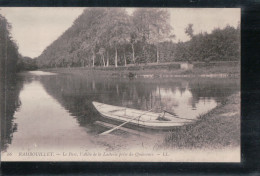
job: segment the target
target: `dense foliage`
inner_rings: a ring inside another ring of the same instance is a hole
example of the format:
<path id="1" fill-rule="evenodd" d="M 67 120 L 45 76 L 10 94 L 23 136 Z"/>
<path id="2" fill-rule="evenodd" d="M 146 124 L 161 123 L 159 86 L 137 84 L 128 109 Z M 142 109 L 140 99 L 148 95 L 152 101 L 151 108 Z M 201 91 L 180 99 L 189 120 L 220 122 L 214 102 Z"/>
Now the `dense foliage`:
<path id="1" fill-rule="evenodd" d="M 0 51 L 1 69 L 1 74 L 2 76 L 6 74 L 4 73 L 12 73 L 16 72 L 16 67 L 18 59 L 21 57 L 18 52 L 18 47 L 16 44 L 13 40 L 10 34 L 11 26 L 4 17 L 0 14 Z"/>
<path id="2" fill-rule="evenodd" d="M 186 32 L 191 38 L 191 40 L 187 42 L 179 42 L 176 46 L 175 56 L 175 60 L 180 61 L 201 61 L 205 62 L 216 61 L 236 61 L 240 59 L 240 31 L 239 27 L 235 28 L 227 25 L 224 29 L 217 29 L 213 30 L 211 34 L 204 33 L 204 34 L 201 33 L 197 35 L 193 35 L 192 25 L 190 25 L 186 28 Z"/>
<path id="3" fill-rule="evenodd" d="M 26 71 L 31 70 L 36 70 L 38 68 L 37 65 L 36 60 L 29 57 L 22 57 L 22 58 L 18 60 L 17 65 L 17 71 L 28 70 Z"/>
<path id="4" fill-rule="evenodd" d="M 159 42 L 166 40 L 170 37 L 171 27 L 169 24 L 169 13 L 163 9 L 137 9 L 132 16 L 128 15 L 124 8 L 89 8 L 84 11 L 82 15 L 75 20 L 73 25 L 62 35 L 48 47 L 45 50 L 37 59 L 39 67 L 62 67 L 85 66 L 96 66 L 100 65 L 104 66 L 115 65 L 125 65 L 130 63 L 143 62 L 152 62 L 159 61 L 159 57 L 158 46 Z"/>
<path id="5" fill-rule="evenodd" d="M 186 42 L 173 43 L 171 39 L 175 37 L 172 33 L 172 28 L 170 25 L 170 16 L 168 10 L 156 8 L 137 8 L 131 16 L 123 8 L 87 8 L 74 22 L 74 24 L 49 46 L 42 53 L 37 59 L 37 63 L 39 67 L 75 67 L 98 66 L 114 66 L 132 64 L 158 62 L 187 61 L 202 61 L 206 62 L 211 61 L 222 61 L 239 60 L 240 52 L 240 29 L 228 26 L 224 29 L 215 29 L 209 34 L 206 33 L 194 35 L 193 29 L 193 25 L 189 24 L 184 32 L 191 38 Z"/>
<path id="6" fill-rule="evenodd" d="M 2 77 L 7 76 L 12 74 L 10 73 L 15 73 L 22 70 L 33 70 L 37 69 L 36 61 L 28 57 L 24 57 L 20 55 L 18 51 L 18 47 L 16 43 L 12 38 L 11 33 L 10 35 L 11 25 L 0 13 L 0 47 L 1 73 Z"/>

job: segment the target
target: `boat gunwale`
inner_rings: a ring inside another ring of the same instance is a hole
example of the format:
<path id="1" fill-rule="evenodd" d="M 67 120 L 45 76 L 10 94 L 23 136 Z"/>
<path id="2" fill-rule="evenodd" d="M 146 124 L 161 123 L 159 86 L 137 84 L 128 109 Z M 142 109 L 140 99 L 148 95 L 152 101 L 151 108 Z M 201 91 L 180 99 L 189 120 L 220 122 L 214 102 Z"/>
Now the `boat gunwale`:
<path id="1" fill-rule="evenodd" d="M 139 113 L 137 113 L 139 110 L 140 114 L 141 116 L 144 112 L 146 116 L 147 115 L 150 114 L 148 115 L 155 117 L 159 117 L 157 116 L 161 113 L 150 112 L 146 110 L 142 110 L 129 108 L 125 107 L 118 106 L 106 104 L 105 103 L 101 103 L 93 101 L 94 102 L 92 102 L 95 107 L 99 112 L 102 112 L 108 114 L 110 113 L 108 112 L 101 111 L 103 110 L 97 107 L 99 106 L 94 105 L 97 103 L 102 105 L 114 107 L 121 108 L 120 112 L 121 110 L 125 110 L 127 109 L 131 111 L 138 111 L 136 112 L 134 112 L 132 113 L 139 114 Z M 182 118 L 175 117 L 174 115 L 169 115 L 167 112 L 165 116 L 165 117 L 169 117 L 170 119 L 170 117 L 175 119 L 179 119 L 178 120 Z M 191 121 L 198 120 L 196 119 L 181 119 L 185 121 L 189 121 L 187 122 Z M 110 114 L 113 115 L 115 114 Z M 173 120 L 168 120 L 171 121 Z M 159 122 L 161 122 L 160 120 Z M 123 108 L 125 109 L 122 109 Z"/>
<path id="2" fill-rule="evenodd" d="M 132 119 L 129 123 L 136 125 L 146 127 L 146 128 L 163 129 L 169 128 L 186 125 L 191 123 L 195 121 L 189 120 L 185 120 L 177 122 L 171 120 L 169 121 L 150 120 L 148 120 L 146 121 L 138 119 L 137 121 L 138 115 L 137 117 Z M 113 120 L 124 122 L 128 120 L 131 120 L 131 118 L 127 118 L 123 116 L 112 114 L 110 114 L 101 110 L 101 108 L 97 106 L 97 104 L 109 106 L 114 107 L 122 108 L 122 107 L 96 102 L 92 101 L 94 106 L 101 115 L 105 118 L 107 118 Z M 135 111 L 143 111 L 141 110 L 137 110 L 129 108 L 124 108 L 127 109 Z M 154 115 L 158 114 L 160 113 L 149 112 Z M 145 112 L 149 113 L 148 111 L 144 111 L 145 114 Z M 175 117 L 176 119 L 181 120 L 179 119 Z"/>
<path id="3" fill-rule="evenodd" d="M 189 121 L 175 122 L 170 120 L 168 121 L 153 120 L 146 120 L 148 121 L 140 120 L 136 120 L 139 118 L 137 117 L 133 117 L 132 119 L 133 121 L 137 121 L 146 123 L 148 122 L 155 123 L 183 123 L 187 122 L 187 123 L 191 121 Z M 116 115 L 113 114 L 113 115 L 108 114 L 110 115 L 106 115 L 106 113 L 101 113 L 106 116 L 107 116 L 111 115 L 109 116 L 114 116 L 121 117 L 123 119 L 127 120 L 131 120 L 131 118 L 125 118 L 124 116 Z M 118 119 L 116 117 L 112 119 Z"/>
<path id="4" fill-rule="evenodd" d="M 176 124 L 161 126 L 163 125 L 150 125 L 146 123 L 146 124 L 131 122 L 133 121 L 129 122 L 131 124 L 137 126 L 151 129 L 155 129 L 166 130 L 171 129 L 175 127 L 179 127 L 184 125 L 191 124 L 188 122 L 183 122 L 183 123 L 179 125 L 174 125 Z M 125 122 L 125 120 L 114 118 L 109 117 L 111 116 L 107 116 L 105 115 L 100 113 L 103 118 L 104 116 L 104 118 L 120 122 Z M 157 122 L 156 124 L 158 124 Z"/>

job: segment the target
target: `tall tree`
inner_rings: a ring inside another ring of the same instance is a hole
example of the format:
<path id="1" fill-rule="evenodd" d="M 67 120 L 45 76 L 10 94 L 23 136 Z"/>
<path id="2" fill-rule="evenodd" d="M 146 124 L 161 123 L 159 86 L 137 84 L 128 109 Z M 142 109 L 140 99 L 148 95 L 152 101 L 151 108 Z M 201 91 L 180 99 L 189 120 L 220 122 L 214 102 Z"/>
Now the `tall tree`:
<path id="1" fill-rule="evenodd" d="M 169 12 L 167 10 L 158 8 L 140 8 L 133 12 L 133 21 L 136 27 L 136 30 L 139 37 L 141 39 L 145 42 L 147 42 L 150 44 L 155 44 L 156 46 L 156 59 L 158 63 L 159 61 L 159 43 L 162 42 L 171 37 L 171 32 L 172 28 L 169 22 L 170 16 Z"/>
<path id="2" fill-rule="evenodd" d="M 185 32 L 191 39 L 194 35 L 193 24 L 187 24 L 189 25 L 185 28 Z"/>
<path id="3" fill-rule="evenodd" d="M 105 52 L 105 48 L 101 47 L 98 52 L 98 53 L 100 56 L 102 60 L 104 68 L 106 65 L 106 63 L 104 57 Z"/>
<path id="4" fill-rule="evenodd" d="M 101 39 L 105 37 L 109 37 L 108 42 L 110 46 L 113 46 L 115 54 L 114 62 L 116 68 L 118 65 L 118 50 L 119 46 L 125 43 L 130 40 L 130 20 L 128 15 L 125 10 L 126 9 L 113 8 L 109 8 L 104 12 L 106 13 L 105 17 L 101 20 L 101 28 L 100 35 Z"/>
<path id="5" fill-rule="evenodd" d="M 135 65 L 135 48 L 134 48 L 136 43 L 137 43 L 138 40 L 137 35 L 135 31 L 132 31 L 130 35 L 130 42 L 132 50 L 132 61 Z"/>

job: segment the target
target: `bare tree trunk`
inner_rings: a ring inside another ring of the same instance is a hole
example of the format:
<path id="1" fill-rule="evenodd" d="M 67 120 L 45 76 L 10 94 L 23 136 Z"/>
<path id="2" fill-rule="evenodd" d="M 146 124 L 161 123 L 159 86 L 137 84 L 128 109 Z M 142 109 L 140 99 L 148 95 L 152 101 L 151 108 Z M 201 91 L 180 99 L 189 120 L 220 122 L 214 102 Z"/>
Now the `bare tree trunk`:
<path id="1" fill-rule="evenodd" d="M 104 68 L 106 66 L 104 58 L 104 57 L 103 53 L 101 56 L 102 58 Z"/>
<path id="2" fill-rule="evenodd" d="M 92 59 L 93 63 L 92 61 L 92 67 L 96 66 L 95 65 L 95 53 L 92 51 L 93 56 L 92 54 Z"/>
<path id="3" fill-rule="evenodd" d="M 134 44 L 131 44 L 132 48 L 132 58 L 134 65 L 135 63 L 135 55 Z"/>
<path id="4" fill-rule="evenodd" d="M 85 65 L 85 63 L 83 59 L 81 62 L 81 67 L 84 67 Z"/>
<path id="5" fill-rule="evenodd" d="M 108 68 L 109 64 L 109 53 L 107 51 L 107 65 L 106 65 Z"/>
<path id="6" fill-rule="evenodd" d="M 125 47 L 124 50 L 124 56 L 123 54 L 125 66 L 127 66 L 126 58 L 125 53 Z"/>
<path id="7" fill-rule="evenodd" d="M 156 46 L 157 56 L 157 63 L 159 63 L 159 54 L 158 45 Z"/>
<path id="8" fill-rule="evenodd" d="M 119 94 L 119 87 L 117 83 L 116 85 L 116 90 L 118 96 Z"/>
<path id="9" fill-rule="evenodd" d="M 117 67 L 117 62 L 118 58 L 117 53 L 117 48 L 115 46 L 115 67 Z"/>

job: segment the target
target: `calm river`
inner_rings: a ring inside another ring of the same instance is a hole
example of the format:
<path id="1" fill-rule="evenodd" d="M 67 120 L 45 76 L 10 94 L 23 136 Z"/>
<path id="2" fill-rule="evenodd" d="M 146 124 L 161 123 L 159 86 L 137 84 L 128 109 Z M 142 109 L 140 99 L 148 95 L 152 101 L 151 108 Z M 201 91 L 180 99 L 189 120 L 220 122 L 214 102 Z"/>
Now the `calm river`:
<path id="1" fill-rule="evenodd" d="M 132 80 L 125 78 L 103 78 L 93 79 L 86 76 L 54 74 L 46 72 L 35 71 L 20 73 L 16 80 L 10 81 L 7 86 L 6 97 L 6 105 L 7 112 L 5 117 L 1 119 L 2 129 L 1 150 L 3 153 L 15 151 L 37 151 L 56 150 L 60 151 L 70 149 L 82 150 L 94 148 L 101 148 L 107 150 L 114 150 L 119 148 L 132 146 L 129 144 L 143 146 L 147 138 L 123 132 L 116 131 L 106 136 L 98 136 L 98 134 L 108 130 L 95 122 L 103 120 L 92 105 L 92 101 L 102 102 L 108 104 L 138 109 L 145 110 L 153 109 L 152 112 L 159 112 L 163 109 L 173 112 L 181 117 L 192 118 L 196 119 L 201 114 L 205 113 L 218 105 L 226 97 L 239 90 L 239 81 L 235 79 L 215 78 L 198 78 L 194 79 L 182 78 L 156 79 L 148 79 L 140 78 Z M 153 133 L 141 128 L 142 133 L 148 134 Z M 156 133 L 156 135 L 164 134 L 166 131 Z M 159 141 L 153 140 L 154 144 Z M 128 143 L 125 143 L 127 138 Z"/>

